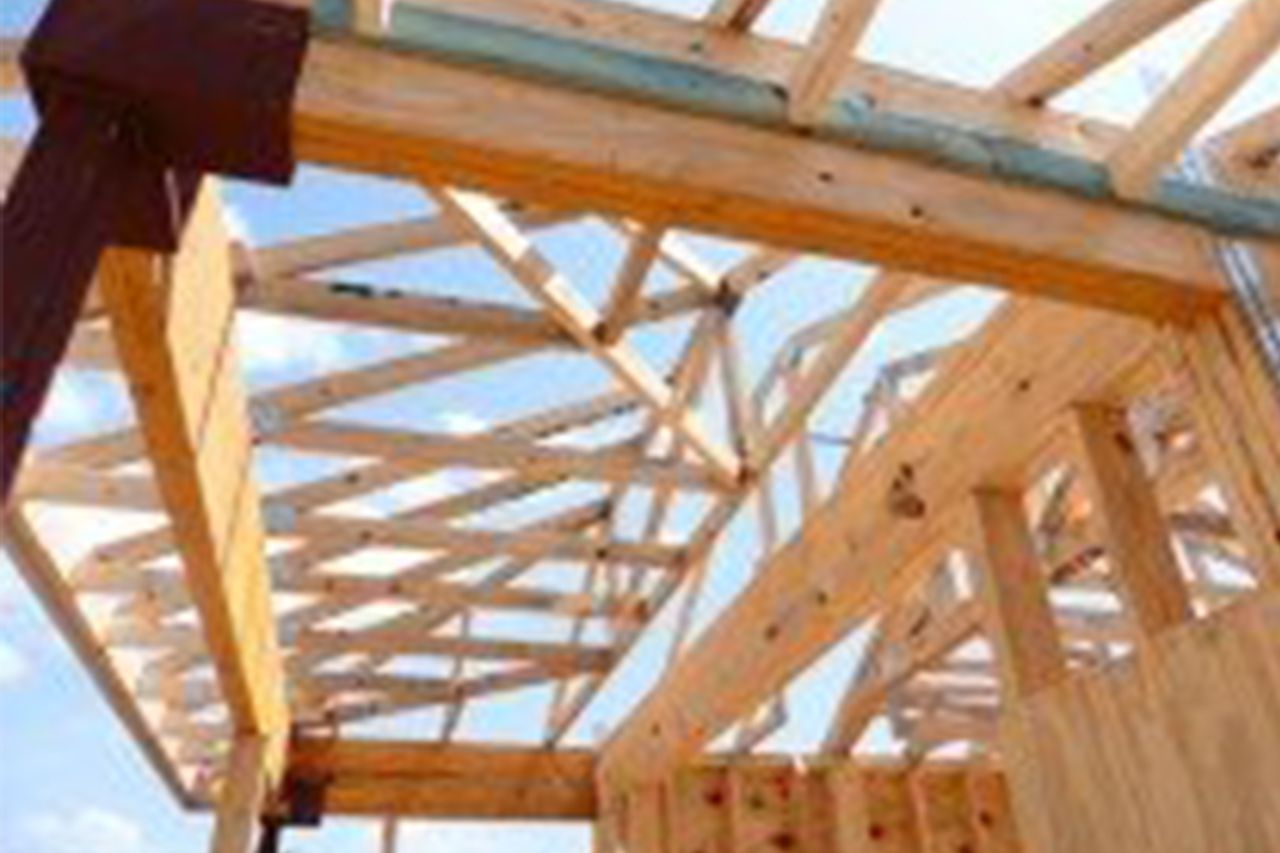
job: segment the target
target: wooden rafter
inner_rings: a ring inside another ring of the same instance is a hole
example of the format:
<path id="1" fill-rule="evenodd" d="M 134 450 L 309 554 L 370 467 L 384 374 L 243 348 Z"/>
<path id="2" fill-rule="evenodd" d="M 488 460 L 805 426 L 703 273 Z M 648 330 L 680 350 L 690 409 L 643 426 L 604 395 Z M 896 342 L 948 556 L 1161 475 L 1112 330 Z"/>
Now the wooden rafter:
<path id="1" fill-rule="evenodd" d="M 1202 4 L 1206 0 L 1111 0 L 1047 46 L 1023 62 L 1000 82 L 999 90 L 1018 101 L 1035 105 L 1043 105 L 1056 95 L 1078 83 L 1159 30 Z"/>
<path id="2" fill-rule="evenodd" d="M 790 119 L 800 124 L 811 124 L 821 116 L 846 75 L 847 68 L 853 61 L 853 52 L 858 42 L 870 24 L 880 0 L 826 0 L 810 39 L 808 48 L 795 70 L 788 89 L 788 108 Z"/>
<path id="3" fill-rule="evenodd" d="M 1242 4 L 1231 19 L 1200 52 L 1188 67 L 1171 82 L 1107 158 L 1113 184 L 1120 193 L 1131 198 L 1140 198 L 1149 194 L 1159 177 L 1197 132 L 1262 63 L 1280 47 L 1280 4 L 1272 0 L 1250 0 Z"/>
<path id="4" fill-rule="evenodd" d="M 1277 583 L 1280 446 L 1270 425 L 1280 408 L 1227 284 L 1239 271 L 1266 284 L 1280 265 L 1274 108 L 1212 139 L 1206 149 L 1218 186 L 1157 177 L 1280 38 L 1274 0 L 1243 0 L 1236 18 L 1132 129 L 1075 115 L 1048 102 L 1195 7 L 1201 0 L 1111 0 L 985 91 L 879 65 L 858 55 L 878 0 L 825 0 L 807 44 L 752 33 L 770 0 L 715 0 L 703 21 L 595 0 L 282 0 L 311 5 L 314 30 L 292 122 L 301 159 L 430 188 L 423 213 L 254 246 L 230 238 L 207 189 L 175 260 L 113 249 L 77 325 L 64 366 L 130 382 L 138 421 L 42 448 L 26 461 L 3 519 L 6 547 L 159 773 L 185 803 L 219 806 L 214 850 L 242 853 L 269 796 L 277 819 L 300 780 L 325 784 L 326 811 L 359 816 L 598 819 L 602 853 L 744 843 L 775 817 L 770 846 L 861 848 L 865 839 L 910 832 L 919 846 L 1012 849 L 1003 776 L 984 772 L 986 752 L 1017 761 L 1010 713 L 1127 653 L 1148 659 L 1181 623 Z M 824 757 L 792 770 L 754 752 L 794 719 L 792 679 L 857 628 L 870 637 L 823 740 Z M 273 315 L 319 336 L 378 334 L 374 360 L 359 346 L 280 386 L 242 376 L 231 342 L 235 312 Z M 566 747 L 627 655 L 656 629 L 671 634 L 658 686 L 596 751 Z M 722 547 L 747 503 L 760 556 L 743 591 L 692 641 Z M 540 698 L 536 750 L 465 743 L 464 718 L 519 690 Z M 971 282 L 1016 294 L 975 333 L 933 330 L 903 347 L 896 334 Z M 823 290 L 824 317 L 754 310 L 803 293 L 829 271 L 810 264 L 766 288 L 785 267 L 809 254 L 875 265 L 854 301 Z M 429 426 L 455 385 L 529 376 L 570 355 L 568 379 L 476 406 L 476 424 Z M 45 506 L 103 513 L 87 552 L 64 564 L 42 542 Z M 499 273 L 466 294 L 453 281 L 415 282 L 416 265 L 354 271 L 352 265 L 421 255 Z M 422 708 L 439 722 L 406 743 L 327 739 Z M 855 766 L 846 759 L 877 719 L 916 768 Z M 841 379 L 868 385 L 853 423 L 814 428 L 814 415 Z M 0 40 L 0 88 L 20 86 L 16 40 Z M 551 260 L 566 237 L 585 247 L 575 283 Z M 622 262 L 609 274 L 588 254 L 617 235 Z M 695 758 L 719 734 L 736 753 L 731 766 Z M 607 391 L 576 395 L 593 365 L 608 373 Z M 515 282 L 533 301 L 496 301 L 491 287 Z M 963 743 L 970 755 L 953 771 L 938 754 Z M 0 180 L 23 146 L 0 146 Z M 1205 248 L 1232 244 L 1231 271 Z M 283 752 L 287 723 L 309 733 Z"/>
<path id="5" fill-rule="evenodd" d="M 559 324 L 586 350 L 598 359 L 622 386 L 644 401 L 700 455 L 717 475 L 730 485 L 737 483 L 741 463 L 711 438 L 695 413 L 673 405 L 673 392 L 666 382 L 642 361 L 638 354 L 622 343 L 605 344 L 596 335 L 600 323 L 599 315 L 546 260 L 495 203 L 481 196 L 447 189 L 436 195 L 442 206 L 471 230 L 475 237 L 514 278 L 542 303 Z"/>

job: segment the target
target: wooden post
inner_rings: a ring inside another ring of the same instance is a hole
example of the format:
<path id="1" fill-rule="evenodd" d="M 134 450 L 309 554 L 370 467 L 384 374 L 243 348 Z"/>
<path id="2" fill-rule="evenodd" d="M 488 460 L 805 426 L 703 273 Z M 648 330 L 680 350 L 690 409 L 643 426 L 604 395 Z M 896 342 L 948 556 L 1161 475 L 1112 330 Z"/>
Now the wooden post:
<path id="1" fill-rule="evenodd" d="M 380 838 L 380 853 L 396 853 L 398 848 L 399 822 L 395 817 L 387 817 L 382 824 Z"/>
<path id="2" fill-rule="evenodd" d="M 1280 400 L 1237 308 L 1228 305 L 1216 316 L 1206 317 L 1189 328 L 1171 329 L 1166 350 L 1170 366 L 1187 390 L 1187 400 L 1198 438 L 1220 483 L 1239 536 L 1256 567 L 1260 584 L 1272 588 L 1280 587 Z"/>
<path id="3" fill-rule="evenodd" d="M 259 495 L 253 465 L 253 444 L 242 377 L 233 340 L 235 301 L 231 262 L 217 183 L 210 177 L 198 192 L 180 250 L 170 259 L 134 250 L 112 249 L 104 257 L 98 277 L 121 363 L 137 408 L 140 426 L 154 465 L 156 481 L 171 520 L 187 586 L 236 732 L 269 738 L 269 765 L 281 766 L 289 715 L 273 610 Z"/>
<path id="4" fill-rule="evenodd" d="M 256 833 L 255 829 L 267 792 L 267 776 L 265 765 L 268 755 L 268 739 L 258 736 L 241 736 L 233 745 L 228 759 L 225 777 L 219 797 L 216 819 L 210 853 L 250 853 Z"/>
<path id="5" fill-rule="evenodd" d="M 1058 682 L 1066 675 L 1065 658 L 1049 600 L 1047 579 L 1038 562 L 1020 494 L 983 488 L 971 494 L 972 536 L 975 551 L 981 565 L 980 588 L 992 641 L 996 647 L 1003 690 L 1007 701 L 1015 701 Z"/>
<path id="6" fill-rule="evenodd" d="M 19 59 L 42 122 L 0 211 L 1 284 L 5 306 L 0 357 L 0 501 L 7 499 L 28 437 L 85 302 L 99 257 L 109 243 L 169 252 L 176 249 L 200 171 L 219 171 L 281 183 L 292 175 L 291 102 L 309 32 L 307 12 L 270 3 L 200 0 L 179 5 L 139 1 L 105 4 L 84 0 L 55 0 L 49 3 Z M 173 44 L 199 44 L 192 50 L 168 50 Z"/>
<path id="7" fill-rule="evenodd" d="M 1111 564 L 1141 636 L 1149 637 L 1187 620 L 1192 614 L 1189 593 L 1172 548 L 1170 533 L 1122 411 L 1099 405 L 1078 405 L 1071 410 L 1071 425 L 1078 456 Z"/>

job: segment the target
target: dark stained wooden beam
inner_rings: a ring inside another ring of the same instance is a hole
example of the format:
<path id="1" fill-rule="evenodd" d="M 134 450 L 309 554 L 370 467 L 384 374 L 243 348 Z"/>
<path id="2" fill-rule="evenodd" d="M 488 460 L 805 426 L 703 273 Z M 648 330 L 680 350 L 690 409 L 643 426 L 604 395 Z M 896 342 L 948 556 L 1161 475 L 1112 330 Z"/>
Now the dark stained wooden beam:
<path id="1" fill-rule="evenodd" d="M 305 11 L 253 0 L 130 0 L 106 4 L 90 0 L 56 0 L 49 5 L 19 59 L 42 121 L 0 213 L 0 296 L 3 300 L 3 359 L 0 376 L 3 441 L 0 445 L 0 500 L 7 498 L 31 429 L 74 328 L 101 253 L 110 243 L 171 253 L 179 244 L 183 223 L 203 171 L 281 183 L 291 178 L 294 164 L 290 126 L 292 99 L 307 40 L 309 17 Z"/>

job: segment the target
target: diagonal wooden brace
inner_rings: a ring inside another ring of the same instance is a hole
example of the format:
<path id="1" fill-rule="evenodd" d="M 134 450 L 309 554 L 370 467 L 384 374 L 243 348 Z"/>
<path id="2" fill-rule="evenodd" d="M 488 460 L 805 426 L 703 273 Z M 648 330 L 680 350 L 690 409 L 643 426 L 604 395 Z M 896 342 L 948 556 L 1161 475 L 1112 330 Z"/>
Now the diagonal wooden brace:
<path id="1" fill-rule="evenodd" d="M 305 10 L 249 0 L 53 0 L 24 48 L 21 62 L 40 117 L 40 126 L 0 211 L 0 301 L 4 309 L 0 336 L 0 501 L 7 498 L 34 420 L 80 314 L 102 249 L 114 243 L 170 253 L 178 246 L 187 212 L 203 173 L 216 173 L 279 184 L 290 181 L 294 167 L 290 123 L 293 97 L 307 43 L 309 16 Z"/>

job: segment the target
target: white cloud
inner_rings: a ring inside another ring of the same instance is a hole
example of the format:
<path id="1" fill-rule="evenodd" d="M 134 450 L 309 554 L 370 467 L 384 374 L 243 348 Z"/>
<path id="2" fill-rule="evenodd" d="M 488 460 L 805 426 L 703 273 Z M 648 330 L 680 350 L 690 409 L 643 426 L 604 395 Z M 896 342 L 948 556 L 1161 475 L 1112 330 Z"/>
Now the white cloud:
<path id="1" fill-rule="evenodd" d="M 232 239 L 250 246 L 254 244 L 253 232 L 240 206 L 224 199 L 223 210 L 225 223 L 228 234 Z"/>
<path id="2" fill-rule="evenodd" d="M 485 432 L 489 427 L 488 422 L 473 413 L 462 410 L 448 410 L 437 416 L 444 430 L 448 433 L 456 435 L 465 435 Z"/>
<path id="3" fill-rule="evenodd" d="M 39 427 L 42 434 L 57 437 L 70 433 L 82 433 L 92 426 L 97 410 L 90 393 L 74 377 L 63 371 L 57 375 L 40 414 Z"/>
<path id="4" fill-rule="evenodd" d="M 27 853 L 83 853 L 88 850 L 97 853 L 143 853 L 148 849 L 141 828 L 130 819 L 115 812 L 95 806 L 88 806 L 69 813 L 44 813 L 27 818 L 19 824 L 18 835 L 25 841 Z"/>
<path id="5" fill-rule="evenodd" d="M 282 316 L 242 310 L 237 316 L 236 333 L 242 361 L 248 370 L 274 372 L 300 368 L 324 371 L 336 369 L 346 358 L 346 349 L 341 335 L 319 325 Z"/>
<path id="6" fill-rule="evenodd" d="M 15 647 L 0 640 L 0 687 L 15 683 L 27 674 L 29 667 L 26 659 Z"/>

